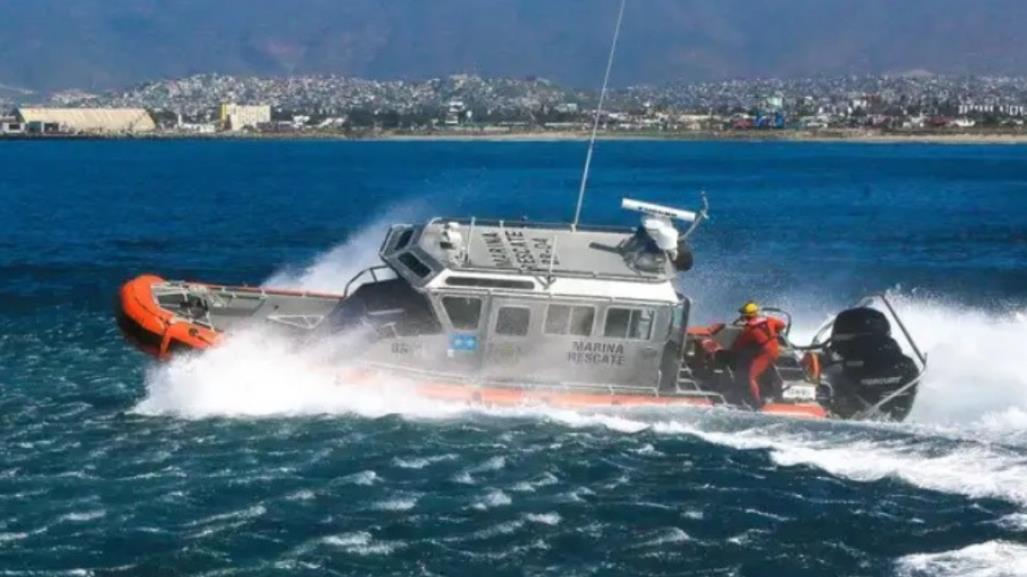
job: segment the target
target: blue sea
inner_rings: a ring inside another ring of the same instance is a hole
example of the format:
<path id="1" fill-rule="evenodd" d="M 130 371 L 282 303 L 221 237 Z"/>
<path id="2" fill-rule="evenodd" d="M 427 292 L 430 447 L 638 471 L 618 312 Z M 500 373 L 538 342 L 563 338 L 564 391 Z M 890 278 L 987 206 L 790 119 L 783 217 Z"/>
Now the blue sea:
<path id="1" fill-rule="evenodd" d="M 569 220 L 586 147 L 582 142 L 0 141 L 0 576 L 89 575 L 761 576 L 1027 576 L 1027 147 L 1011 146 L 659 142 L 599 142 L 583 215 L 589 223 L 632 224 L 638 216 L 619 210 L 624 196 L 689 208 L 707 191 L 712 217 L 694 236 L 695 269 L 681 277 L 682 288 L 694 301 L 694 322 L 724 320 L 747 298 L 794 311 L 798 334 L 808 336 L 828 315 L 870 293 L 888 292 L 929 358 L 930 368 L 911 418 L 904 424 L 798 422 L 723 410 L 570 411 L 463 407 L 417 399 L 388 383 L 358 392 L 337 385 L 335 367 L 346 362 L 346 348 L 326 341 L 301 350 L 258 333 L 243 334 L 220 348 L 160 365 L 123 342 L 113 321 L 113 300 L 120 283 L 141 272 L 167 277 L 341 291 L 348 277 L 374 261 L 387 224 L 446 215 Z"/>

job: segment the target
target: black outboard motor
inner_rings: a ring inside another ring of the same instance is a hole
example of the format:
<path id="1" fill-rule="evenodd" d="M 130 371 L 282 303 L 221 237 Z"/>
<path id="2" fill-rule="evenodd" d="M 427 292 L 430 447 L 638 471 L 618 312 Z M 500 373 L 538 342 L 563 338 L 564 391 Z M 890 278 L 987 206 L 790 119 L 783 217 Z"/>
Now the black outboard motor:
<path id="1" fill-rule="evenodd" d="M 897 342 L 892 338 L 890 322 L 882 312 L 867 306 L 845 310 L 837 315 L 822 360 L 823 377 L 831 384 L 833 390 L 832 411 L 844 418 L 855 416 L 897 392 L 918 377 L 920 372 L 915 362 L 903 353 Z M 918 386 L 912 386 L 880 407 L 879 413 L 895 420 L 903 420 L 911 410 Z"/>

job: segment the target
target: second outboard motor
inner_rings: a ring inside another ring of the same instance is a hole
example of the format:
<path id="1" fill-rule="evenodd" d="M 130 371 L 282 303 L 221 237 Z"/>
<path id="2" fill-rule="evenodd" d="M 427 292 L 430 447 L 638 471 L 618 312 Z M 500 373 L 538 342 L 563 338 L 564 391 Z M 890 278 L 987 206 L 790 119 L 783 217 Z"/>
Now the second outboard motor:
<path id="1" fill-rule="evenodd" d="M 902 352 L 901 348 L 891 336 L 891 326 L 886 316 L 878 310 L 866 306 L 845 310 L 837 315 L 825 352 L 824 375 L 833 387 L 833 410 L 842 417 L 851 417 L 875 405 L 908 384 L 920 374 L 916 363 Z M 904 419 L 912 408 L 917 388 L 916 385 L 880 407 L 881 413 L 895 420 Z"/>

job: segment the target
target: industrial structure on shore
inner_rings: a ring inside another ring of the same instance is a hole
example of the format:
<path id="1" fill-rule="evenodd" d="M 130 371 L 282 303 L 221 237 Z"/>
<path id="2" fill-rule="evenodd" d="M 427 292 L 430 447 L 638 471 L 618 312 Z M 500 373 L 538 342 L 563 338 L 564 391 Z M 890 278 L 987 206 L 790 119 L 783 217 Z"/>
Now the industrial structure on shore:
<path id="1" fill-rule="evenodd" d="M 0 116 L 0 135 L 13 136 L 124 136 L 152 134 L 162 130 L 202 134 L 223 131 L 259 130 L 271 124 L 271 107 L 267 105 L 241 105 L 233 103 L 222 103 L 219 108 L 219 117 L 217 123 L 185 123 L 179 113 L 174 122 L 159 126 L 153 114 L 144 108 L 84 107 L 20 107 L 15 109 L 13 115 L 8 117 Z"/>
<path id="2" fill-rule="evenodd" d="M 156 123 L 148 111 L 142 108 L 34 108 L 17 108 L 13 118 L 0 122 L 0 131 L 8 133 L 18 133 L 44 135 L 49 134 L 96 134 L 121 135 L 151 133 L 157 129 Z"/>

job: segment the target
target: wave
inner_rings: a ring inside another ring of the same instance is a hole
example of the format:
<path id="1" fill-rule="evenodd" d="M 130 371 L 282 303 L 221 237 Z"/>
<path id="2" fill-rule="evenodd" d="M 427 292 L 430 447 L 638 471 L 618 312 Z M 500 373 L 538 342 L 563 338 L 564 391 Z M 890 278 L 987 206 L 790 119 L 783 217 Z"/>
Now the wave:
<path id="1" fill-rule="evenodd" d="M 907 577 L 1013 577 L 1027 575 L 1027 546 L 1005 541 L 989 541 L 984 543 L 972 545 L 958 550 L 936 553 L 909 555 L 901 558 L 897 563 L 898 574 Z"/>
<path id="2" fill-rule="evenodd" d="M 898 479 L 918 488 L 979 498 L 997 498 L 1027 507 L 1027 466 L 1019 451 L 991 443 L 966 440 L 958 442 L 943 436 L 926 436 L 897 427 L 839 423 L 815 428 L 795 423 L 765 422 L 761 424 L 743 423 L 692 423 L 674 420 L 654 423 L 653 430 L 665 434 L 687 434 L 714 444 L 740 450 L 765 450 L 775 463 L 784 467 L 802 465 L 815 467 L 838 477 L 863 482 L 871 482 L 889 478 Z"/>
<path id="3" fill-rule="evenodd" d="M 369 556 L 388 555 L 397 550 L 406 547 L 405 543 L 398 541 L 378 541 L 368 531 L 357 531 L 323 538 L 320 542 L 325 545 L 339 548 L 348 553 L 363 556 Z"/>

